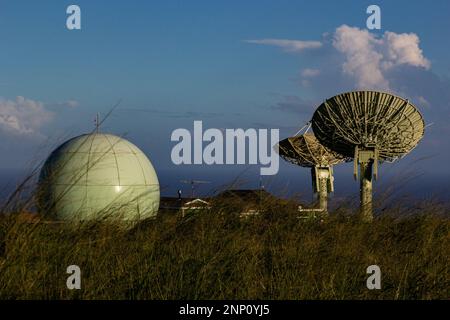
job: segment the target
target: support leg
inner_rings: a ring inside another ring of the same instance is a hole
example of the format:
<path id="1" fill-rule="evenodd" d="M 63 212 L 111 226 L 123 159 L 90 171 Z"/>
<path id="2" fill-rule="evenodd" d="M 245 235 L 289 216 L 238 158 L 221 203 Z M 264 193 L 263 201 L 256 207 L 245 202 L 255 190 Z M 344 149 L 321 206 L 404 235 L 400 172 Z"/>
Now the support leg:
<path id="1" fill-rule="evenodd" d="M 372 195 L 372 173 L 373 161 L 368 162 L 360 163 L 360 212 L 362 220 L 369 222 L 373 220 Z"/>
<path id="2" fill-rule="evenodd" d="M 319 208 L 323 210 L 324 213 L 327 213 L 328 194 L 327 185 L 327 178 L 320 178 L 319 181 L 319 195 L 318 193 L 319 199 Z"/>

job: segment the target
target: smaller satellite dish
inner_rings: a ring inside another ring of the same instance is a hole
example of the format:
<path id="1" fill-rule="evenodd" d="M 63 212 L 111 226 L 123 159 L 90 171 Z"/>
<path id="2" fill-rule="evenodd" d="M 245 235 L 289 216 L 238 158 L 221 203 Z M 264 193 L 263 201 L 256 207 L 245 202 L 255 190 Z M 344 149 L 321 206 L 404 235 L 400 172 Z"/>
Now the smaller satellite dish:
<path id="1" fill-rule="evenodd" d="M 332 166 L 350 160 L 340 154 L 330 150 L 321 144 L 312 133 L 307 132 L 283 140 L 279 142 L 278 147 L 280 157 L 289 162 L 304 167 L 311 168 L 311 172 L 313 188 L 313 192 L 319 194 L 319 209 L 325 212 L 327 211 L 327 195 L 334 191 L 334 183 L 333 170 Z"/>
<path id="2" fill-rule="evenodd" d="M 328 166 L 337 164 L 345 161 L 349 159 L 336 152 L 329 149 L 322 145 L 312 133 L 303 134 L 288 138 L 280 141 L 279 146 L 280 151 L 279 152 L 281 157 L 285 160 L 303 167 Z"/>

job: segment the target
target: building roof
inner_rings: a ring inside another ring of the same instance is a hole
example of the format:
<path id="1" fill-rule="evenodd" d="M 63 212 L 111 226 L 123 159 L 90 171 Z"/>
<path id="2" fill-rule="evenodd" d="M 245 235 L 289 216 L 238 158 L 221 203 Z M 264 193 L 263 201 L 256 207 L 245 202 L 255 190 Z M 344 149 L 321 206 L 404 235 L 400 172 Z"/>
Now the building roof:
<path id="1" fill-rule="evenodd" d="M 179 209 L 193 207 L 207 207 L 211 204 L 205 199 L 195 198 L 189 198 L 167 197 L 161 197 L 160 202 L 160 208 L 163 209 L 170 209 L 174 210 Z"/>

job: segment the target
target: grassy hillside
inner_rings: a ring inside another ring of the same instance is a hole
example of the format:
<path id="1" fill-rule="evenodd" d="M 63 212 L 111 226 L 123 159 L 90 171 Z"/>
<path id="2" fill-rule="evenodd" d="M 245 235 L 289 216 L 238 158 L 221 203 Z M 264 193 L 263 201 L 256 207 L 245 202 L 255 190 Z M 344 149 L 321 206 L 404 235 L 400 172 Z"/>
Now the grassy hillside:
<path id="1" fill-rule="evenodd" d="M 431 206 L 420 208 L 420 214 L 398 219 L 393 209 L 368 224 L 362 222 L 342 208 L 323 221 L 317 220 L 299 219 L 294 206 L 267 204 L 265 213 L 253 217 L 241 218 L 236 214 L 233 207 L 218 205 L 211 209 L 184 218 L 171 214 L 161 215 L 155 220 L 143 222 L 129 230 L 107 221 L 77 225 L 45 223 L 41 221 L 31 221 L 18 214 L 3 215 L 0 221 L 0 299 L 277 299 L 449 299 L 449 221 L 442 209 Z M 82 274 L 82 290 L 67 290 L 66 285 L 66 267 L 73 264 L 80 266 Z M 381 267 L 382 290 L 368 290 L 366 286 L 366 268 L 373 263 Z"/>

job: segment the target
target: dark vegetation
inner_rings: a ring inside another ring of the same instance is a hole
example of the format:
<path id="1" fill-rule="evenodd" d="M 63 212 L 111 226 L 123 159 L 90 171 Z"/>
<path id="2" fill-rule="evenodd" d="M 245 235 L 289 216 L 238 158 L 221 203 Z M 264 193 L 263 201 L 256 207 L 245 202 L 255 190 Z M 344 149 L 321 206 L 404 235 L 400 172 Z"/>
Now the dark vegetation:
<path id="1" fill-rule="evenodd" d="M 30 216 L 17 208 L 4 210 L 0 215 L 0 299 L 449 299 L 449 220 L 446 208 L 433 204 L 417 206 L 414 214 L 406 216 L 394 207 L 385 210 L 371 223 L 364 223 L 359 220 L 350 206 L 336 209 L 325 219 L 300 219 L 295 204 L 289 201 L 262 203 L 263 212 L 256 216 L 242 217 L 236 214 L 236 206 L 226 201 L 215 205 L 211 208 L 182 216 L 163 212 L 155 219 L 144 221 L 130 228 L 110 221 L 101 221 L 76 224 L 47 222 L 42 218 Z M 366 267 L 375 264 L 380 266 L 382 274 L 382 290 L 368 290 L 366 286 Z M 73 264 L 78 265 L 82 273 L 82 290 L 68 290 L 66 267 Z"/>

